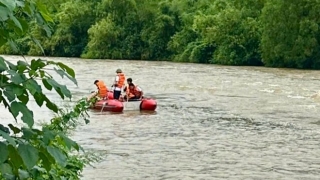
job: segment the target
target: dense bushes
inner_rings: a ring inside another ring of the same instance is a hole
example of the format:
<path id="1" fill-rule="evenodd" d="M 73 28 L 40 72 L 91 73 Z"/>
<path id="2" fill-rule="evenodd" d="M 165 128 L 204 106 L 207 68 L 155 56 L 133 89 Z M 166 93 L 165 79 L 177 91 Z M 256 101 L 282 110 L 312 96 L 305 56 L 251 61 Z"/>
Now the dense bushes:
<path id="1" fill-rule="evenodd" d="M 320 6 L 320 2 L 313 0 L 286 1 L 280 0 L 249 0 L 245 1 L 237 0 L 161 0 L 157 1 L 153 0 L 99 0 L 95 1 L 83 0 L 47 0 L 58 6 L 50 8 L 55 23 L 53 37 L 49 39 L 41 38 L 45 31 L 35 27 L 31 29 L 31 34 L 39 39 L 47 56 L 80 56 L 88 58 L 134 59 L 155 60 L 166 60 L 202 63 L 212 63 L 232 65 L 262 65 L 275 67 L 320 68 L 319 35 L 319 25 L 318 10 Z M 42 54 L 36 46 L 25 43 L 27 38 L 19 39 L 20 49 L 31 55 L 37 55 Z M 14 52 L 6 47 L 1 47 L 0 52 L 13 54 Z"/>

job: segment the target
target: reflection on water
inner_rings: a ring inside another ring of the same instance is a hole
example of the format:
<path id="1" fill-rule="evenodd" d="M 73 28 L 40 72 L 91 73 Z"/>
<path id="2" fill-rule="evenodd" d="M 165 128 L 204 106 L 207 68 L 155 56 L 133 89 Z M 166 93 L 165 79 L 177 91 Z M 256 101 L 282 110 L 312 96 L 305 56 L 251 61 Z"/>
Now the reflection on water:
<path id="1" fill-rule="evenodd" d="M 222 179 L 319 179 L 320 171 L 320 133 L 318 129 L 320 120 L 318 115 L 320 98 L 318 82 L 320 71 L 306 71 L 282 69 L 274 69 L 258 67 L 235 67 L 159 62 L 129 61 L 85 60 L 66 58 L 51 58 L 69 64 L 75 69 L 79 85 L 78 88 L 66 80 L 60 80 L 69 85 L 74 95 L 74 101 L 88 95 L 90 91 L 95 89 L 92 82 L 96 79 L 102 79 L 110 86 L 114 77 L 116 68 L 121 68 L 137 84 L 145 91 L 146 96 L 154 98 L 158 101 L 157 111 L 152 113 L 135 111 L 126 111 L 122 113 L 114 113 L 95 111 L 90 112 L 90 124 L 79 126 L 73 134 L 73 138 L 79 142 L 86 149 L 105 154 L 102 161 L 86 168 L 83 173 L 83 179 Z M 50 116 L 43 108 L 38 112 Z M 11 118 L 6 113 L 3 117 Z M 16 59 L 11 55 L 12 60 Z"/>

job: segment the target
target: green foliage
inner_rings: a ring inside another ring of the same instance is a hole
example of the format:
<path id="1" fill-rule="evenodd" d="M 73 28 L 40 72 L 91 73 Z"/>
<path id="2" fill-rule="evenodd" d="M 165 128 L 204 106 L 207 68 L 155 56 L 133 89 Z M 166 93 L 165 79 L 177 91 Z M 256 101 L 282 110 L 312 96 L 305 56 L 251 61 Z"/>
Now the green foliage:
<path id="1" fill-rule="evenodd" d="M 58 83 L 49 72 L 57 72 L 61 77 L 69 79 L 77 85 L 74 70 L 63 63 L 38 59 L 34 59 L 29 62 L 22 60 L 12 63 L 0 56 L 0 102 L 9 110 L 16 122 L 21 120 L 25 126 L 20 127 L 13 124 L 4 125 L 0 124 L 0 135 L 2 139 L 0 142 L 0 178 L 5 179 L 79 179 L 81 171 L 88 160 L 84 160 L 85 156 L 81 155 L 81 148 L 77 143 L 66 136 L 66 132 L 76 126 L 75 119 L 82 117 L 88 123 L 86 111 L 90 105 L 84 99 L 79 101 L 71 111 L 64 110 L 56 105 L 44 92 L 44 88 L 50 91 L 54 90 L 63 99 L 72 99 L 72 94 L 65 85 Z M 46 33 L 45 35 L 50 36 L 51 32 L 48 23 L 52 21 L 44 4 L 39 0 L 4 0 L 0 2 L 0 47 L 8 43 L 15 52 L 20 52 L 19 47 L 15 41 L 15 38 L 24 37 L 29 33 L 30 24 L 36 25 Z M 41 127 L 40 129 L 34 128 L 34 111 L 28 107 L 29 102 L 32 97 L 40 108 L 44 105 L 57 115 L 50 123 Z M 37 39 L 31 38 L 40 47 L 42 47 Z M 28 21 L 32 21 L 29 25 Z"/>
<path id="2" fill-rule="evenodd" d="M 29 63 L 22 61 L 18 61 L 17 64 L 13 64 L 0 57 L 0 68 L 1 76 L 0 87 L 1 91 L 0 96 L 1 101 L 9 110 L 17 122 L 19 114 L 22 115 L 21 119 L 27 126 L 22 128 L 9 124 L 9 128 L 13 132 L 14 136 L 10 136 L 7 132 L 0 130 L 1 135 L 6 141 L 0 142 L 0 152 L 4 152 L 0 160 L 0 172 L 4 178 L 25 176 L 32 178 L 37 178 L 42 177 L 46 179 L 69 177 L 77 178 L 84 165 L 83 163 L 79 161 L 72 165 L 70 161 L 77 156 L 69 154 L 75 150 L 80 151 L 79 145 L 65 135 L 66 131 L 73 128 L 78 117 L 83 117 L 88 124 L 86 111 L 89 106 L 85 99 L 78 102 L 72 110 L 68 112 L 60 108 L 47 97 L 43 92 L 43 88 L 56 91 L 62 99 L 67 98 L 71 99 L 71 94 L 65 85 L 62 85 L 53 79 L 46 69 L 50 66 L 57 66 L 52 69 L 62 76 L 67 77 L 76 83 L 74 70 L 60 62 L 47 61 L 43 60 L 33 60 Z M 33 128 L 34 122 L 33 115 L 33 111 L 28 108 L 29 99 L 32 95 L 36 102 L 41 107 L 45 103 L 47 108 L 56 113 L 60 112 L 57 117 L 53 118 L 50 124 L 43 126 L 41 130 Z"/>
<path id="3" fill-rule="evenodd" d="M 90 37 L 95 39 L 88 42 L 88 49 L 89 51 L 87 55 L 84 55 L 93 58 L 122 58 L 122 54 L 119 50 L 118 52 L 116 46 L 117 48 L 119 42 L 118 38 L 119 38 L 121 31 L 111 19 L 110 17 L 103 19 L 93 26 L 88 31 Z"/>
<path id="4" fill-rule="evenodd" d="M 320 33 L 319 28 L 320 20 L 317 15 L 320 4 L 317 0 L 285 1 L 279 1 L 269 0 L 263 10 L 263 13 L 261 19 L 263 26 L 262 42 L 261 46 L 263 61 L 267 66 L 284 67 L 309 68 L 314 68 L 319 69 L 320 67 L 319 38 Z"/>
<path id="5" fill-rule="evenodd" d="M 119 1 L 111 0 L 99 0 L 95 1 L 83 0 L 44 0 L 42 4 L 50 4 L 48 10 L 41 11 L 41 16 L 34 14 L 38 21 L 31 21 L 30 16 L 19 13 L 13 18 L 9 15 L 10 11 L 1 11 L 0 16 L 8 20 L 16 32 L 14 36 L 19 38 L 16 42 L 0 40 L 8 44 L 0 48 L 0 53 L 13 54 L 20 52 L 32 55 L 69 56 L 92 58 L 166 60 L 185 62 L 222 64 L 231 65 L 263 65 L 275 67 L 312 68 L 320 69 L 319 39 L 319 25 L 318 10 L 320 3 L 316 0 L 286 1 L 266 0 L 182 0 L 123 0 Z M 52 23 L 42 23 L 41 17 L 48 17 L 47 13 L 53 13 Z M 55 29 L 50 39 L 44 38 L 44 35 L 50 35 L 50 28 Z M 15 4 L 7 7 L 19 7 L 19 3 Z M 43 50 L 39 49 L 38 43 L 43 45 Z M 27 37 L 20 33 L 29 32 Z M 37 5 L 40 1 L 30 1 Z M 44 26 L 34 26 L 39 24 Z"/>
<path id="6" fill-rule="evenodd" d="M 0 57 L 0 66 L 1 78 L 0 85 L 1 93 L 0 97 L 1 101 L 12 114 L 15 119 L 21 114 L 21 120 L 28 126 L 20 128 L 10 124 L 9 129 L 14 132 L 14 136 L 10 136 L 7 132 L 0 130 L 1 135 L 6 141 L 0 143 L 0 151 L 5 155 L 0 158 L 0 171 L 3 177 L 7 178 L 12 177 L 19 177 L 23 176 L 35 178 L 42 177 L 49 177 L 44 179 L 68 177 L 72 176 L 75 178 L 79 176 L 79 172 L 84 167 L 83 163 L 78 161 L 75 165 L 70 165 L 69 161 L 76 156 L 69 153 L 75 150 L 79 152 L 80 146 L 65 135 L 65 131 L 73 128 L 77 118 L 82 116 L 88 124 L 86 111 L 89 106 L 85 100 L 79 101 L 71 111 L 67 112 L 60 108 L 47 97 L 43 92 L 43 88 L 56 91 L 62 99 L 67 98 L 71 98 L 71 94 L 64 84 L 62 85 L 53 79 L 51 75 L 47 72 L 48 66 L 57 66 L 53 69 L 63 77 L 67 77 L 76 83 L 74 71 L 63 63 L 43 60 L 33 60 L 29 63 L 22 61 L 18 61 L 17 64 L 13 64 Z M 32 128 L 34 124 L 33 113 L 28 107 L 29 99 L 31 95 L 40 107 L 45 103 L 48 109 L 56 113 L 60 112 L 60 115 L 52 119 L 50 124 L 44 126 L 41 130 Z M 42 85 L 38 83 L 42 81 Z"/>
<path id="7" fill-rule="evenodd" d="M 60 12 L 56 13 L 54 19 L 56 22 L 56 30 L 53 34 L 52 38 L 46 40 L 45 48 L 48 50 L 48 54 L 54 56 L 64 56 L 79 57 L 84 50 L 88 42 L 88 37 L 87 30 L 93 25 L 95 21 L 96 15 L 94 11 L 97 2 L 91 1 L 82 1 L 74 0 L 72 1 L 67 1 L 61 4 L 59 8 Z"/>
<path id="8" fill-rule="evenodd" d="M 211 22 L 207 30 L 203 36 L 205 40 L 215 44 L 217 48 L 215 52 L 211 61 L 215 63 L 231 65 L 262 65 L 260 55 L 258 50 L 259 46 L 259 41 L 261 36 L 259 30 L 259 23 L 257 20 L 257 12 L 247 13 L 251 11 L 247 9 L 253 7 L 246 7 L 244 3 L 237 7 L 233 4 L 226 4 L 224 8 L 220 11 L 221 5 L 217 5 L 213 11 L 218 12 L 213 16 L 208 16 L 209 20 L 206 22 Z M 256 1 L 255 4 L 259 4 L 259 1 Z M 260 11 L 260 9 L 255 9 L 255 11 Z"/>

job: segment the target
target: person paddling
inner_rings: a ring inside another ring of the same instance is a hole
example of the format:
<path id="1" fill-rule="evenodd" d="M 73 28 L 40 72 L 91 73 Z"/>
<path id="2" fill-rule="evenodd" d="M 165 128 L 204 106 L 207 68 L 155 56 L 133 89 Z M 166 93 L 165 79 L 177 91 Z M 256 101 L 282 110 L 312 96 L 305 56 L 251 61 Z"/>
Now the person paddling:
<path id="1" fill-rule="evenodd" d="M 114 88 L 115 86 L 113 94 L 113 98 L 119 100 L 119 97 L 120 99 L 122 89 L 125 83 L 125 74 L 121 72 L 123 71 L 121 69 L 117 69 L 116 71 L 117 75 L 116 74 L 114 85 L 113 84 Z"/>
<path id="2" fill-rule="evenodd" d="M 98 99 L 103 99 L 107 97 L 108 91 L 108 89 L 104 82 L 101 80 L 95 80 L 94 83 L 96 86 L 98 91 L 96 92 L 95 92 L 87 98 L 88 101 L 93 98 L 97 96 L 100 98 Z"/>

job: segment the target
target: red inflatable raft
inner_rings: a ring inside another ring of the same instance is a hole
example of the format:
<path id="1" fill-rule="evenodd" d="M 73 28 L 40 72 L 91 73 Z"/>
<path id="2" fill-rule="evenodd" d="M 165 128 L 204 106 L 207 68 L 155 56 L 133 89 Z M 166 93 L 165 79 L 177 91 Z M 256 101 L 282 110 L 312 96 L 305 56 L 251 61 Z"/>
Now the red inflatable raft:
<path id="1" fill-rule="evenodd" d="M 101 100 L 97 101 L 93 107 L 93 109 L 99 110 L 102 111 L 120 112 L 122 112 L 124 108 L 123 103 L 120 101 L 112 99 L 108 99 L 110 100 Z"/>
<path id="2" fill-rule="evenodd" d="M 149 98 L 144 98 L 141 100 L 132 100 L 133 101 L 141 101 L 140 106 L 140 110 L 145 111 L 152 111 L 156 110 L 157 106 L 157 101 L 153 99 Z M 111 91 L 108 92 L 108 97 L 109 101 L 112 100 L 118 102 L 119 102 L 121 101 L 113 100 L 113 92 Z M 129 102 L 124 102 L 126 103 L 130 103 L 131 100 L 130 99 Z M 123 110 L 123 106 L 122 104 L 122 108 Z M 97 104 L 99 102 L 98 100 Z M 120 110 L 120 107 L 119 108 Z"/>

